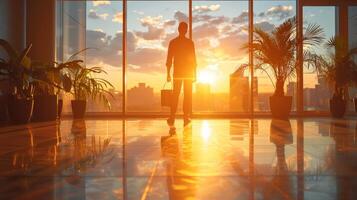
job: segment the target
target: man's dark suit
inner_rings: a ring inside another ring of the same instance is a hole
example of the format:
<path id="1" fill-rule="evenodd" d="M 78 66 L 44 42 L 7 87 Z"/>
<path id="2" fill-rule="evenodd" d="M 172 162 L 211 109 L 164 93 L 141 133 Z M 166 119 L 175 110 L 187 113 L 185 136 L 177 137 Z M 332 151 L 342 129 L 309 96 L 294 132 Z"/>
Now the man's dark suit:
<path id="1" fill-rule="evenodd" d="M 190 116 L 192 112 L 192 83 L 195 79 L 196 75 L 196 60 L 194 44 L 192 40 L 187 38 L 183 36 L 179 36 L 170 41 L 168 51 L 167 60 L 166 64 L 167 68 L 171 68 L 173 62 L 173 95 L 171 109 L 171 116 L 174 116 L 176 112 L 180 93 L 183 83 L 184 89 L 184 95 L 183 110 L 186 117 Z"/>

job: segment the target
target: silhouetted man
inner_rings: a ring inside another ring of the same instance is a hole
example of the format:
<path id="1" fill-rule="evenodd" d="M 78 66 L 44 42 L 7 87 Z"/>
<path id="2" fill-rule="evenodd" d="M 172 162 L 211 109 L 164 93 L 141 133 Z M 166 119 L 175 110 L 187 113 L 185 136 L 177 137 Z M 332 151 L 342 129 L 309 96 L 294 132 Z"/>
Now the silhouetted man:
<path id="1" fill-rule="evenodd" d="M 170 117 L 167 121 L 170 126 L 174 125 L 176 111 L 180 93 L 183 84 L 184 90 L 184 99 L 183 104 L 184 120 L 184 124 L 187 125 L 190 121 L 192 110 L 192 83 L 196 78 L 196 61 L 195 50 L 193 41 L 185 36 L 187 32 L 188 26 L 186 22 L 181 22 L 178 28 L 179 36 L 170 41 L 168 50 L 166 66 L 167 66 L 167 81 L 170 82 L 171 80 L 171 68 L 173 62 L 173 93 L 171 107 L 171 112 Z"/>

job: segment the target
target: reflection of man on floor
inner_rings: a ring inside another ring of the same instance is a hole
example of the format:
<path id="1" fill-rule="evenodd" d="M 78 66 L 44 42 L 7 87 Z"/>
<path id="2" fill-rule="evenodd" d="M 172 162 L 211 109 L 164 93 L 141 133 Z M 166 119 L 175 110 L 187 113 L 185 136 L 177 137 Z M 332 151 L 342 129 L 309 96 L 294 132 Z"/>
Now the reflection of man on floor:
<path id="1" fill-rule="evenodd" d="M 193 41 L 185 36 L 187 32 L 188 26 L 186 22 L 181 22 L 178 28 L 179 36 L 170 41 L 168 51 L 166 64 L 167 70 L 167 81 L 170 82 L 171 80 L 171 68 L 173 62 L 173 93 L 171 107 L 171 112 L 170 117 L 167 121 L 170 126 L 174 125 L 176 111 L 180 93 L 183 84 L 184 90 L 184 99 L 183 103 L 184 121 L 185 126 L 190 122 L 190 118 L 192 111 L 192 83 L 196 78 L 196 61 L 195 50 Z"/>
<path id="2" fill-rule="evenodd" d="M 178 138 L 176 134 L 170 134 L 170 136 L 166 136 L 161 138 L 161 148 L 163 156 L 167 159 L 166 168 L 167 176 L 167 183 L 169 198 L 171 200 L 196 199 L 196 193 L 198 181 L 196 177 L 197 177 L 197 158 L 194 157 L 194 153 L 192 148 L 192 127 L 193 126 L 189 125 L 184 128 L 183 133 L 183 139 L 181 148 L 179 148 L 179 143 Z"/>

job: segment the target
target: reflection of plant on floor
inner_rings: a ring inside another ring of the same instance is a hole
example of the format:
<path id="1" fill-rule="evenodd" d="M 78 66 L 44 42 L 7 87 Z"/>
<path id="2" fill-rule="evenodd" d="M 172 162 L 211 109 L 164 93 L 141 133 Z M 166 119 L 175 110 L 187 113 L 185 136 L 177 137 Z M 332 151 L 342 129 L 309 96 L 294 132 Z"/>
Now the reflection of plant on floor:
<path id="1" fill-rule="evenodd" d="M 68 159 L 68 164 L 62 172 L 64 174 L 69 175 L 68 181 L 75 184 L 81 179 L 79 175 L 82 172 L 87 170 L 87 169 L 96 167 L 99 163 L 106 164 L 110 163 L 114 157 L 114 150 L 110 148 L 111 138 L 104 138 L 100 136 L 93 135 L 88 138 L 86 131 L 86 125 L 84 120 L 77 120 L 73 121 L 71 134 L 69 137 L 63 138 L 62 147 L 68 147 L 73 154 L 66 153 L 71 156 Z"/>
<path id="2" fill-rule="evenodd" d="M 63 147 L 68 146 L 74 152 L 69 158 L 63 169 L 60 173 L 65 176 L 68 183 L 72 185 L 78 185 L 83 182 L 83 178 L 80 174 L 92 168 L 94 168 L 100 163 L 105 165 L 110 163 L 114 158 L 114 150 L 109 148 L 111 140 L 111 138 L 107 138 L 103 139 L 102 137 L 93 135 L 87 145 L 87 139 L 85 135 L 78 135 L 74 134 L 73 137 L 68 138 L 64 138 L 62 145 Z"/>
<path id="3" fill-rule="evenodd" d="M 113 159 L 112 150 L 109 150 L 109 146 L 111 139 L 111 138 L 102 139 L 99 135 L 97 138 L 94 134 L 91 138 L 91 142 L 89 146 L 87 146 L 86 141 L 81 139 L 77 140 L 75 138 L 74 145 L 77 146 L 75 149 L 78 148 L 78 149 L 74 151 L 77 151 L 79 157 L 74 159 L 76 159 L 76 167 L 77 169 L 81 169 L 89 167 L 94 167 L 101 161 L 105 162 L 103 163 L 108 163 Z"/>

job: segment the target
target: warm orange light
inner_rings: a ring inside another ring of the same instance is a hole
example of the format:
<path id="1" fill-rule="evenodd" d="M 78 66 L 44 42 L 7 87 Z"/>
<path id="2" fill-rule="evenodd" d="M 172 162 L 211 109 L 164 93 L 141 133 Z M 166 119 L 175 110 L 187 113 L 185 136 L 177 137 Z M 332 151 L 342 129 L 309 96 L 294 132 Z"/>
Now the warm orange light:
<path id="1" fill-rule="evenodd" d="M 211 131 L 212 133 L 210 125 L 208 121 L 204 121 L 202 122 L 201 131 L 201 136 L 206 143 L 210 138 L 211 136 Z"/>
<path id="2" fill-rule="evenodd" d="M 214 71 L 206 69 L 201 69 L 198 73 L 198 82 L 201 83 L 210 84 L 212 85 L 217 82 L 217 75 Z"/>

